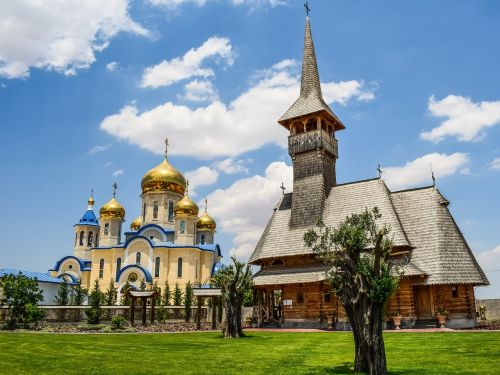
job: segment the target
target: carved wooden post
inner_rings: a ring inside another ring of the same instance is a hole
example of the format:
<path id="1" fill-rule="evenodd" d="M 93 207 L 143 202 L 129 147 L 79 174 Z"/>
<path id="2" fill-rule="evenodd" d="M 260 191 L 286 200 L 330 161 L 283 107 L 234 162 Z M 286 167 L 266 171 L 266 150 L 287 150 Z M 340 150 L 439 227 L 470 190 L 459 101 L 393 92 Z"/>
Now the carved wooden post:
<path id="1" fill-rule="evenodd" d="M 130 321 L 132 326 L 134 326 L 135 312 L 135 299 L 132 295 L 131 297 L 130 315 Z"/>

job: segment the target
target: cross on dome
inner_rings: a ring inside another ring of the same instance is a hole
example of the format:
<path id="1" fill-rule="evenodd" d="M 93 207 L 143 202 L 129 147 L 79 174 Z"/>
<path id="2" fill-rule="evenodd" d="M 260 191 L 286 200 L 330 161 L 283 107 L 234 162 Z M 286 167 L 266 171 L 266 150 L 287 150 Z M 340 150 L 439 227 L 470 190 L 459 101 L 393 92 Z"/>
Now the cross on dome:
<path id="1" fill-rule="evenodd" d="M 116 195 L 116 191 L 118 187 L 118 186 L 116 182 L 114 182 L 113 187 L 113 197 L 114 199 Z"/>
<path id="2" fill-rule="evenodd" d="M 164 142 L 165 144 L 165 159 L 167 159 L 168 149 L 169 142 L 168 141 L 168 137 L 166 137 Z"/>

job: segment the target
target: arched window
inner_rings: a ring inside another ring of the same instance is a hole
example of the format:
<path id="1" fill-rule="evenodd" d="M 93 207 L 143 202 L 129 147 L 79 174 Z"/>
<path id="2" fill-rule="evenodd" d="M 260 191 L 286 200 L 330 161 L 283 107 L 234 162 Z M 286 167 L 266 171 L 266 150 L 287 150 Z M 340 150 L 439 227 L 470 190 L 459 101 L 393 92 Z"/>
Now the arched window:
<path id="1" fill-rule="evenodd" d="M 178 260 L 178 264 L 177 277 L 181 278 L 182 276 L 182 266 L 183 264 L 182 265 L 183 260 L 182 262 L 182 257 L 179 257 Z"/>
<path id="2" fill-rule="evenodd" d="M 81 231 L 80 234 L 79 245 L 82 246 L 83 246 L 84 242 L 84 231 Z"/>
<path id="3" fill-rule="evenodd" d="M 173 201 L 169 201 L 168 206 L 168 221 L 172 221 L 174 216 L 174 206 Z"/>
<path id="4" fill-rule="evenodd" d="M 109 223 L 105 223 L 104 228 L 104 235 L 108 235 L 109 233 Z"/>
<path id="5" fill-rule="evenodd" d="M 96 233 L 95 246 L 97 247 L 99 244 L 98 240 L 99 234 L 100 233 Z"/>
<path id="6" fill-rule="evenodd" d="M 120 270 L 121 270 L 121 266 L 122 260 L 121 258 L 117 258 L 116 263 L 116 274 L 117 276 Z"/>
<path id="7" fill-rule="evenodd" d="M 158 217 L 158 201 L 154 201 L 153 206 L 153 219 L 157 219 Z"/>
<path id="8" fill-rule="evenodd" d="M 205 234 L 201 234 L 200 240 L 201 244 L 205 244 Z"/>
<path id="9" fill-rule="evenodd" d="M 156 257 L 155 262 L 155 277 L 159 277 L 160 271 L 160 257 Z"/>
<path id="10" fill-rule="evenodd" d="M 144 203 L 143 208 L 143 220 L 142 218 L 143 224 L 146 220 L 146 203 Z"/>
<path id="11" fill-rule="evenodd" d="M 99 278 L 102 279 L 103 277 L 104 261 L 104 259 L 100 259 L 99 264 Z"/>
<path id="12" fill-rule="evenodd" d="M 179 229 L 180 234 L 184 234 L 185 232 L 185 230 L 186 224 L 184 220 L 183 220 L 180 222 Z"/>
<path id="13" fill-rule="evenodd" d="M 87 246 L 92 246 L 93 238 L 93 233 L 91 230 L 88 235 L 87 244 Z"/>
<path id="14" fill-rule="evenodd" d="M 136 255 L 136 264 L 140 264 L 141 262 L 141 252 L 137 252 Z"/>
<path id="15" fill-rule="evenodd" d="M 74 246 L 78 245 L 77 244 L 78 238 L 78 233 L 75 233 L 75 242 Z"/>

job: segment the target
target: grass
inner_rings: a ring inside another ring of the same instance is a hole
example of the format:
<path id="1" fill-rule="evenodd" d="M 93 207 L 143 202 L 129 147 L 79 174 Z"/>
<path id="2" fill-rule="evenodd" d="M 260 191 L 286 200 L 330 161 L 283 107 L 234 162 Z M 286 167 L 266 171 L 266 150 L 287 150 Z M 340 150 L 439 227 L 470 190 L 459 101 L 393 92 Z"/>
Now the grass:
<path id="1" fill-rule="evenodd" d="M 0 372 L 8 374 L 195 374 L 352 374 L 353 350 L 352 335 L 348 332 L 320 333 L 280 333 L 252 332 L 245 338 L 237 340 L 224 339 L 217 333 L 141 334 L 77 334 L 0 333 Z M 500 332 L 464 332 L 444 333 L 388 333 L 384 335 L 387 353 L 389 373 L 394 374 L 499 374 Z"/>

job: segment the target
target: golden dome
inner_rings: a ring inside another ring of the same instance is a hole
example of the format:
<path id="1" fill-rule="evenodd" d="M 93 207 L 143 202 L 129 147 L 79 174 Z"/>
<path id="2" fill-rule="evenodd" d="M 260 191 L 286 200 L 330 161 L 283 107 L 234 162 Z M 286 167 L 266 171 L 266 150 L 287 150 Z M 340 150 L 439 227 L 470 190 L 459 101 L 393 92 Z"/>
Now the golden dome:
<path id="1" fill-rule="evenodd" d="M 200 217 L 196 224 L 197 229 L 200 230 L 210 230 L 215 231 L 216 227 L 216 223 L 214 219 L 205 211 L 204 216 Z"/>
<path id="2" fill-rule="evenodd" d="M 182 174 L 175 169 L 165 157 L 164 161 L 157 166 L 146 173 L 142 179 L 141 184 L 142 192 L 143 194 L 151 191 L 172 191 L 180 194 L 184 194 L 186 187 L 186 181 Z"/>
<path id="3" fill-rule="evenodd" d="M 199 212 L 199 209 L 195 202 L 194 202 L 189 198 L 187 194 L 181 199 L 181 200 L 176 203 L 174 207 L 174 211 L 175 215 L 182 214 L 190 215 L 193 216 L 197 216 Z"/>
<path id="4" fill-rule="evenodd" d="M 111 200 L 102 206 L 99 212 L 101 218 L 117 218 L 124 219 L 125 217 L 125 210 L 123 206 L 113 197 Z"/>
<path id="5" fill-rule="evenodd" d="M 141 216 L 139 216 L 135 219 L 134 219 L 130 225 L 130 229 L 133 231 L 135 231 L 139 230 L 142 225 L 142 221 Z"/>

